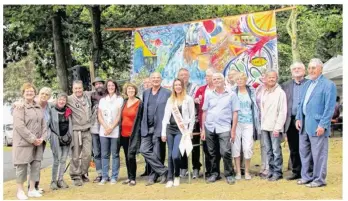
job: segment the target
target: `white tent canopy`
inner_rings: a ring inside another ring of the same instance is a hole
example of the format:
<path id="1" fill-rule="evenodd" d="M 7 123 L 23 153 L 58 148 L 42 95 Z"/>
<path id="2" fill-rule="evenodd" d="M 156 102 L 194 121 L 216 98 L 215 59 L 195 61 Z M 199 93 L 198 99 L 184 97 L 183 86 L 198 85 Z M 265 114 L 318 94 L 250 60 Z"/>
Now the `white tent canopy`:
<path id="1" fill-rule="evenodd" d="M 343 57 L 342 55 L 338 55 L 338 56 L 332 58 L 325 63 L 323 67 L 323 75 L 327 78 L 331 80 L 336 84 L 337 88 L 337 95 L 341 97 L 342 97 L 342 90 L 343 84 L 342 80 L 343 76 Z"/>

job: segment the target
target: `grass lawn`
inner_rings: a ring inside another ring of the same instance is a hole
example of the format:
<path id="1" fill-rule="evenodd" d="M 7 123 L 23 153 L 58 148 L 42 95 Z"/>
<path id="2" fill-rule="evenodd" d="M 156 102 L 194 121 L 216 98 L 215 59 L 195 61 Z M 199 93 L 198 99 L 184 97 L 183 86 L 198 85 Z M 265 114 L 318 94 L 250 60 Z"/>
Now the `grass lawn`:
<path id="1" fill-rule="evenodd" d="M 234 185 L 228 185 L 223 179 L 213 184 L 206 184 L 202 178 L 192 181 L 192 184 L 188 184 L 186 179 L 182 179 L 179 187 L 167 189 L 164 185 L 158 184 L 147 187 L 145 186 L 146 178 L 137 177 L 137 185 L 133 187 L 121 184 L 126 178 L 126 171 L 123 154 L 123 150 L 121 150 L 121 165 L 118 183 L 114 185 L 107 184 L 103 186 L 90 182 L 81 187 L 74 187 L 67 173 L 64 178 L 71 187 L 68 189 L 53 191 L 49 189 L 51 178 L 51 167 L 41 170 L 41 181 L 40 185 L 45 191 L 44 196 L 40 199 L 51 200 L 49 199 L 60 200 L 68 200 L 72 199 L 85 200 L 99 200 L 106 199 L 115 200 L 119 199 L 128 200 L 153 200 L 168 199 L 172 200 L 177 199 L 195 199 L 224 200 L 247 199 L 254 200 L 283 199 L 306 200 L 310 199 L 314 200 L 319 199 L 342 199 L 342 137 L 330 138 L 329 150 L 327 187 L 311 189 L 304 186 L 297 185 L 295 181 L 287 181 L 284 179 L 277 182 L 271 182 L 263 180 L 256 176 L 252 180 L 248 181 L 243 179 L 239 181 Z M 3 199 L 7 200 L 16 199 L 16 184 L 13 179 L 12 181 L 4 182 L 3 191 Z M 254 164 L 260 164 L 260 151 L 259 140 L 254 145 L 254 155 L 252 159 L 252 170 L 255 174 L 259 169 Z M 283 168 L 285 177 L 292 173 L 286 170 L 289 153 L 287 146 L 283 148 L 284 163 Z M 140 175 L 144 170 L 144 164 L 143 157 L 138 156 L 138 164 L 137 175 Z M 94 179 L 96 175 L 95 169 L 90 168 L 90 180 Z"/>

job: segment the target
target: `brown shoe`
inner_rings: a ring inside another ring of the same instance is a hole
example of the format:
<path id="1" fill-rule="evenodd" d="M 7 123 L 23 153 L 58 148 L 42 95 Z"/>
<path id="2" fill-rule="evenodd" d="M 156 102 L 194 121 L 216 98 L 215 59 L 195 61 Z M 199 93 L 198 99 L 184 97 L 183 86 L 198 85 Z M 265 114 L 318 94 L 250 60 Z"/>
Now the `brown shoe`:
<path id="1" fill-rule="evenodd" d="M 88 177 L 86 175 L 82 175 L 82 181 L 86 183 L 90 181 Z"/>

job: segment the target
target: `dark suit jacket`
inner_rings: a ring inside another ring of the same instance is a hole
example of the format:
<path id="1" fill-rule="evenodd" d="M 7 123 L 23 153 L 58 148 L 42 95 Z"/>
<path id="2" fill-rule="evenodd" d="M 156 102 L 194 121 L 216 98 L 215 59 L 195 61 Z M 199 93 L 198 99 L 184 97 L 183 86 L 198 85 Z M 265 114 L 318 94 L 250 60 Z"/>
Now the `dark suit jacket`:
<path id="1" fill-rule="evenodd" d="M 287 118 L 284 127 L 284 133 L 286 133 L 287 132 L 291 121 L 291 117 L 293 101 L 293 87 L 294 83 L 293 79 L 290 80 L 282 84 L 281 86 L 284 91 L 286 95 L 287 101 Z M 308 79 L 304 78 L 304 82 L 301 84 L 304 85 L 304 83 L 308 81 Z"/>
<path id="2" fill-rule="evenodd" d="M 155 127 L 154 130 L 154 135 L 158 137 L 161 137 L 162 125 L 162 121 L 164 114 L 166 103 L 171 94 L 171 91 L 162 87 L 161 87 L 158 93 L 158 97 L 156 103 L 154 122 Z M 152 93 L 152 88 L 145 90 L 143 94 L 143 113 L 141 125 L 141 136 L 145 136 L 144 137 L 148 135 L 147 113 L 148 107 L 148 102 L 150 93 Z"/>

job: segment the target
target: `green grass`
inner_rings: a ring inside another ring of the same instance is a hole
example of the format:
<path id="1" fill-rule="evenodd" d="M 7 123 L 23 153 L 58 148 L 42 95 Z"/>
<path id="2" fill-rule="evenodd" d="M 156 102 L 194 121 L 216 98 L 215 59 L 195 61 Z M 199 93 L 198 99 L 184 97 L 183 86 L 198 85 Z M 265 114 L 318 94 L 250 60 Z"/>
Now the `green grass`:
<path id="1" fill-rule="evenodd" d="M 304 186 L 297 185 L 295 181 L 287 181 L 284 179 L 277 182 L 269 182 L 256 177 L 249 181 L 243 179 L 239 181 L 234 185 L 227 185 L 224 179 L 220 180 L 213 184 L 206 184 L 202 178 L 192 181 L 192 184 L 188 184 L 186 179 L 182 179 L 179 187 L 167 189 L 164 185 L 158 184 L 147 187 L 144 185 L 147 179 L 137 176 L 137 185 L 133 187 L 121 184 L 126 178 L 126 170 L 123 157 L 123 150 L 121 150 L 121 166 L 119 179 L 116 185 L 107 184 L 102 186 L 90 182 L 81 187 L 73 187 L 68 174 L 65 174 L 65 179 L 70 186 L 69 189 L 54 191 L 49 190 L 51 169 L 50 167 L 41 170 L 41 179 L 40 186 L 46 191 L 41 199 L 54 200 L 85 199 L 92 200 L 100 200 L 104 199 L 115 200 L 119 199 L 132 200 L 189 199 L 229 200 L 240 199 L 254 200 L 283 199 L 305 200 L 309 199 L 313 200 L 320 199 L 342 199 L 342 138 L 338 137 L 330 138 L 327 183 L 327 187 L 311 189 Z M 14 180 L 12 181 L 4 182 L 4 199 L 15 199 L 16 185 Z M 252 172 L 256 173 L 260 170 L 255 165 L 260 163 L 260 153 L 259 140 L 254 145 L 254 155 L 252 159 Z M 284 162 L 283 167 L 285 177 L 292 172 L 286 171 L 289 154 L 288 147 L 283 147 Z M 138 156 L 138 164 L 137 175 L 140 175 L 144 170 L 144 164 L 143 157 Z M 96 175 L 95 169 L 90 168 L 90 180 L 94 179 Z"/>

